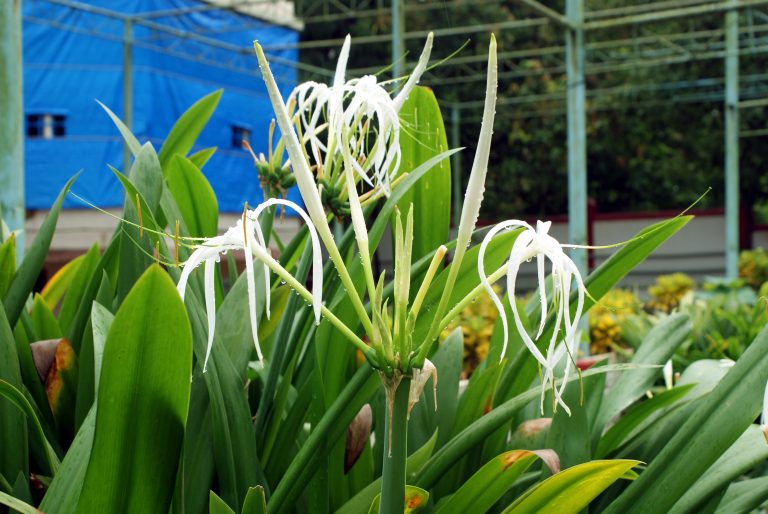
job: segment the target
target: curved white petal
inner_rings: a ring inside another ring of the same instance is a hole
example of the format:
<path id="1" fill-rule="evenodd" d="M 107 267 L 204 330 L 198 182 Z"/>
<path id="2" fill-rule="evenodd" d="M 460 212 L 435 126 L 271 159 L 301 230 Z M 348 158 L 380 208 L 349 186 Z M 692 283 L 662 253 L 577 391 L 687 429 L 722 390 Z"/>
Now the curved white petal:
<path id="1" fill-rule="evenodd" d="M 399 112 L 411 91 L 418 83 L 427 66 L 431 52 L 433 43 L 433 34 L 431 31 L 427 37 L 425 44 L 418 62 L 406 83 L 394 100 L 395 110 Z"/>
<path id="2" fill-rule="evenodd" d="M 216 258 L 210 258 L 205 261 L 204 278 L 205 301 L 208 326 L 208 338 L 203 368 L 204 373 L 207 369 L 207 363 L 211 353 L 214 338 L 216 310 L 215 309 L 215 294 L 214 275 Z"/>

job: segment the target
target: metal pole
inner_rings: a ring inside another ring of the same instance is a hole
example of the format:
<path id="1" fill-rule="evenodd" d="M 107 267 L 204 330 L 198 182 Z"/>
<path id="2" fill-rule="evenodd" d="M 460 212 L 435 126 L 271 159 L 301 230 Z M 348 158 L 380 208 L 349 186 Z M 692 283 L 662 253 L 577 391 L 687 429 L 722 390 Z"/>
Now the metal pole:
<path id="1" fill-rule="evenodd" d="M 462 205 L 461 190 L 461 152 L 455 152 L 452 157 L 452 179 L 452 224 L 457 230 L 460 221 Z M 460 120 L 461 114 L 459 105 L 453 104 L 451 107 L 451 148 L 457 148 L 461 146 L 460 137 Z"/>
<path id="2" fill-rule="evenodd" d="M 25 215 L 24 192 L 24 148 L 22 58 L 22 31 L 21 0 L 7 0 L 0 3 L 0 206 L 3 217 L 11 230 L 20 230 L 17 239 L 17 258 L 20 259 L 24 252 L 24 225 Z"/>
<path id="3" fill-rule="evenodd" d="M 585 68 L 583 19 L 584 15 L 583 5 L 585 0 L 566 0 L 566 14 L 573 28 L 566 30 L 567 103 L 568 177 L 568 200 L 569 240 L 572 244 L 585 245 L 587 241 L 587 180 L 586 157 Z M 572 249 L 572 258 L 583 275 L 587 273 L 587 255 L 584 249 Z"/>
<path id="4" fill-rule="evenodd" d="M 131 18 L 126 18 L 123 22 L 124 27 L 123 38 L 123 121 L 129 130 L 133 131 L 133 42 L 134 38 L 133 33 L 133 22 Z M 131 153 L 127 143 L 123 143 L 123 173 L 127 174 L 130 168 L 131 158 Z"/>
<path id="5" fill-rule="evenodd" d="M 735 279 L 738 275 L 739 231 L 739 73 L 738 11 L 736 7 L 739 3 L 735 0 L 731 0 L 733 8 L 725 13 L 726 52 L 725 63 L 726 85 L 724 111 L 725 109 L 725 223 L 726 277 Z"/>
<path id="6" fill-rule="evenodd" d="M 403 75 L 404 42 L 404 21 L 403 8 L 404 10 L 403 0 L 392 0 L 391 19 L 391 60 L 393 64 L 393 78 L 397 79 Z"/>

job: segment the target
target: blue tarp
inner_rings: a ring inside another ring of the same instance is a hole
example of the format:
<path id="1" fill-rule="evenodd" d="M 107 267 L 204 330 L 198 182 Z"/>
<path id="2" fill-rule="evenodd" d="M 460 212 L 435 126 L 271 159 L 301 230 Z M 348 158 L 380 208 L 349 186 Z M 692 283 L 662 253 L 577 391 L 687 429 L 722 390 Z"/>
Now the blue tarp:
<path id="1" fill-rule="evenodd" d="M 123 21 L 41 0 L 24 1 L 24 105 L 26 115 L 64 115 L 66 136 L 47 139 L 28 136 L 25 142 L 26 164 L 26 208 L 49 209 L 63 184 L 78 170 L 84 170 L 72 190 L 101 207 L 122 206 L 123 192 L 107 165 L 123 168 L 123 144 L 116 128 L 94 100 L 98 99 L 119 115 L 123 115 Z M 219 148 L 204 170 L 216 193 L 221 211 L 240 211 L 245 201 L 253 206 L 263 198 L 250 154 L 232 144 L 232 124 L 250 129 L 253 150 L 266 152 L 268 127 L 273 114 L 254 54 L 243 54 L 185 39 L 139 24 L 134 24 L 133 66 L 133 130 L 140 141 L 151 141 L 157 150 L 177 118 L 199 98 L 221 87 L 224 92 L 218 107 L 193 150 L 214 146 Z M 227 10 L 205 10 L 151 20 L 176 30 L 195 33 L 240 48 L 248 48 L 254 39 L 270 44 L 297 42 L 297 31 Z M 198 0 L 80 0 L 84 4 L 128 15 L 202 5 Z M 272 52 L 272 69 L 285 98 L 298 81 L 295 67 L 282 63 L 298 61 L 297 49 Z M 83 207 L 75 198 L 67 198 L 65 207 Z"/>

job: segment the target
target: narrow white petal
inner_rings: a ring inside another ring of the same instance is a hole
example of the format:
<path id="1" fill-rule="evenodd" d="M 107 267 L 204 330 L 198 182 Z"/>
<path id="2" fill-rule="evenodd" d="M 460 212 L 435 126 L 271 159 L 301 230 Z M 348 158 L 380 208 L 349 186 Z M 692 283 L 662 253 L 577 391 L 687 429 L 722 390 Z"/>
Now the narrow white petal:
<path id="1" fill-rule="evenodd" d="M 764 395 L 764 400 L 763 409 L 761 417 L 761 425 L 765 428 L 768 423 L 768 385 L 767 383 L 766 388 Z"/>
<path id="2" fill-rule="evenodd" d="M 340 52 L 334 77 L 333 88 L 337 88 L 343 85 L 345 81 L 345 74 L 350 50 L 351 38 L 349 33 L 345 38 L 342 48 Z"/>
<path id="3" fill-rule="evenodd" d="M 253 254 L 255 241 L 249 241 L 254 238 L 247 236 L 247 233 L 244 229 L 244 254 L 246 266 L 246 275 L 248 299 L 249 315 L 253 342 L 257 352 L 258 359 L 261 361 L 263 358 L 258 337 L 258 320 L 256 312 L 255 279 L 254 273 Z M 269 290 L 265 296 L 269 297 Z M 267 280 L 267 287 L 269 283 Z"/>
<path id="4" fill-rule="evenodd" d="M 673 378 L 674 374 L 673 367 L 673 363 L 671 359 L 664 364 L 663 370 L 663 377 L 665 382 L 665 386 L 668 390 L 673 388 Z"/>
<path id="5" fill-rule="evenodd" d="M 215 293 L 214 276 L 216 259 L 210 258 L 205 261 L 204 278 L 204 285 L 205 299 L 208 327 L 208 338 L 206 352 L 203 369 L 205 373 L 207 369 L 207 363 L 211 353 L 214 338 L 215 328 L 215 319 L 216 315 L 215 308 Z"/>
<path id="6" fill-rule="evenodd" d="M 547 302 L 546 291 L 545 268 L 546 261 L 544 255 L 540 254 L 537 257 L 538 279 L 538 284 L 541 310 L 539 326 L 536 337 L 537 341 L 541 335 L 545 326 L 547 315 Z"/>

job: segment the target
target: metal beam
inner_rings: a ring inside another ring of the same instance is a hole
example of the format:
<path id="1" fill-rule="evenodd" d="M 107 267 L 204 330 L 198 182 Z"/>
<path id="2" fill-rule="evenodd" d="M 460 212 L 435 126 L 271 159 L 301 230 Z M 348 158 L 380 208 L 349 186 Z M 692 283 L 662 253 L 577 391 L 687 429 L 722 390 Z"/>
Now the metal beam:
<path id="1" fill-rule="evenodd" d="M 733 279 L 738 276 L 739 229 L 739 77 L 738 6 L 738 0 L 730 0 L 731 9 L 725 15 L 726 46 L 725 69 L 725 102 L 724 106 L 725 116 L 725 224 L 726 276 Z"/>
<path id="2" fill-rule="evenodd" d="M 680 18 L 684 18 L 728 11 L 734 9 L 740 9 L 768 4 L 768 0 L 750 0 L 730 1 L 726 2 L 711 3 L 694 6 L 672 9 L 667 10 L 613 18 L 588 22 L 584 26 L 585 30 L 590 30 L 601 29 L 625 25 L 647 23 Z"/>
<path id="3" fill-rule="evenodd" d="M 543 16 L 567 28 L 574 28 L 570 19 L 556 11 L 542 4 L 536 0 L 515 0 L 516 2 L 526 6 Z"/>
<path id="4" fill-rule="evenodd" d="M 566 30 L 567 105 L 568 179 L 568 216 L 569 240 L 571 244 L 587 245 L 587 180 L 586 145 L 586 102 L 584 36 L 583 24 L 584 10 L 584 0 L 566 0 L 566 14 L 573 28 Z M 573 261 L 584 276 L 588 272 L 587 253 L 582 249 L 573 249 L 571 254 Z"/>
<path id="5" fill-rule="evenodd" d="M 20 230 L 17 240 L 17 258 L 20 259 L 24 252 L 24 224 L 25 216 L 24 193 L 24 142 L 22 68 L 22 43 L 21 0 L 7 0 L 0 3 L 0 211 L 10 230 Z"/>

